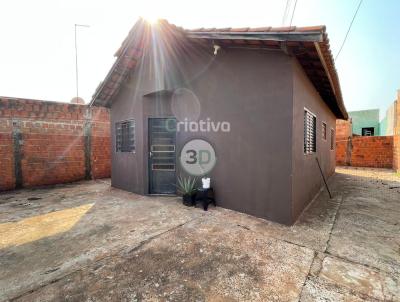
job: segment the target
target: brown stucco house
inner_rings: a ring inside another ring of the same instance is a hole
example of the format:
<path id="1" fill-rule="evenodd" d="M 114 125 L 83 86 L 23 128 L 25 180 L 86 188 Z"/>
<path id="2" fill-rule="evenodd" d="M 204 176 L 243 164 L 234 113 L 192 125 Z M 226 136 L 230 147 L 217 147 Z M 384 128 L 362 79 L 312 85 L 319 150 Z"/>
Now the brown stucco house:
<path id="1" fill-rule="evenodd" d="M 347 113 L 343 103 L 339 81 L 324 26 L 273 28 L 217 28 L 187 30 L 173 25 L 164 20 L 152 25 L 140 19 L 134 26 L 116 54 L 116 60 L 105 79 L 96 90 L 91 105 L 111 107 L 112 159 L 112 186 L 140 194 L 174 194 L 177 175 L 187 175 L 178 158 L 183 146 L 192 139 L 197 138 L 207 141 L 213 146 L 217 160 L 209 175 L 220 206 L 286 224 L 292 224 L 324 185 L 316 160 L 318 158 L 326 178 L 335 172 L 335 119 L 347 119 Z M 171 120 L 181 123 L 191 121 L 217 124 L 221 127 L 196 127 L 171 131 L 167 127 Z"/>

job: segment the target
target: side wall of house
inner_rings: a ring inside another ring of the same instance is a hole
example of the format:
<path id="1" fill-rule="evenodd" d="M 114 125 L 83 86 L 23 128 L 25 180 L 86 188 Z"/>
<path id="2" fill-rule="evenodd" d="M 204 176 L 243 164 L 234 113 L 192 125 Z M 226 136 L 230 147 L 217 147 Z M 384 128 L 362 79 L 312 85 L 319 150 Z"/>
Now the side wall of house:
<path id="1" fill-rule="evenodd" d="M 155 87 L 147 64 L 139 67 L 122 89 L 115 99 L 111 110 L 112 132 L 112 182 L 113 186 L 142 194 L 148 194 L 148 174 L 147 165 L 148 157 L 147 127 L 149 118 L 176 115 L 177 111 L 184 114 L 180 116 L 181 120 L 187 111 L 189 117 L 195 116 L 195 120 L 225 121 L 230 123 L 230 132 L 177 132 L 177 157 L 184 143 L 193 138 L 204 138 L 214 146 L 217 158 L 217 164 L 211 173 L 212 185 L 215 190 L 218 204 L 221 206 L 287 224 L 292 223 L 291 206 L 291 158 L 293 100 L 292 93 L 292 76 L 291 59 L 282 52 L 238 49 L 221 49 L 215 57 L 212 47 L 203 48 L 197 47 L 180 56 L 180 73 L 184 81 L 182 86 L 192 96 L 190 106 L 185 103 L 175 102 L 171 108 L 171 97 L 143 97 L 144 93 L 151 91 L 150 87 Z M 115 153 L 115 122 L 135 117 L 136 125 L 136 153 Z M 177 175 L 183 172 L 178 170 Z"/>
<path id="2" fill-rule="evenodd" d="M 35 100 L 8 98 L 0 98 L 0 190 L 13 189 L 17 187 L 29 187 L 70 182 L 84 179 L 110 177 L 109 127 L 109 111 L 105 108 L 93 108 L 83 105 Z"/>
<path id="3" fill-rule="evenodd" d="M 293 220 L 296 219 L 307 205 L 315 196 L 323 185 L 323 181 L 320 172 L 316 159 L 318 157 L 323 173 L 327 178 L 333 174 L 335 169 L 335 150 L 331 150 L 331 129 L 335 130 L 336 120 L 335 116 L 324 102 L 298 63 L 296 59 L 293 59 L 293 96 L 294 100 L 293 113 L 293 176 Z M 313 154 L 305 155 L 303 147 L 304 143 L 304 107 L 316 115 L 316 148 L 317 152 Z M 322 136 L 322 122 L 325 122 L 327 126 L 327 138 L 325 141 Z"/>

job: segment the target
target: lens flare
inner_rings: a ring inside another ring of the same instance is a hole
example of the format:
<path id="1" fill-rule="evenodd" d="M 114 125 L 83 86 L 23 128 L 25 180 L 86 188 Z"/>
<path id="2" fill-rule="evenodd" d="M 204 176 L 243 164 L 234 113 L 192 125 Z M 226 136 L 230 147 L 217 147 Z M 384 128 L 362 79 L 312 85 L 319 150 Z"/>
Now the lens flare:
<path id="1" fill-rule="evenodd" d="M 141 17 L 147 22 L 151 24 L 157 24 L 159 19 L 160 19 L 158 15 L 154 12 L 152 11 L 147 12 L 143 13 Z"/>

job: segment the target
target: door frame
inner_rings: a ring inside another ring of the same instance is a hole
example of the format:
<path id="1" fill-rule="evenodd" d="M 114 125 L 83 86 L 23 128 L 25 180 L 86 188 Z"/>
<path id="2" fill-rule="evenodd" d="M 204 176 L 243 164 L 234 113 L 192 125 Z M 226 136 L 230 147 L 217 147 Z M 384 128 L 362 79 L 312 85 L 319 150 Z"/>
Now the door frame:
<path id="1" fill-rule="evenodd" d="M 146 165 L 148 173 L 147 174 L 147 181 L 148 185 L 147 187 L 148 195 L 163 196 L 176 196 L 176 189 L 174 194 L 168 193 L 152 193 L 152 187 L 151 183 L 152 179 L 152 171 L 150 158 L 151 144 L 151 129 L 150 124 L 152 119 L 173 119 L 177 120 L 175 116 L 148 116 L 147 119 L 147 148 L 145 158 L 147 162 L 147 165 Z M 177 164 L 176 166 L 177 160 L 177 134 L 175 130 L 175 176 L 174 174 L 175 183 L 176 185 L 177 177 Z"/>

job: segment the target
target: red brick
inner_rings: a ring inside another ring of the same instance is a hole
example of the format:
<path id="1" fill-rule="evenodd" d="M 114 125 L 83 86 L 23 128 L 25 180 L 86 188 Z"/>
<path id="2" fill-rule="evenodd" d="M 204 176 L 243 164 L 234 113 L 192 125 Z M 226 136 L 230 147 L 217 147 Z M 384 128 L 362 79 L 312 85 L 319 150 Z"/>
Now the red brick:
<path id="1" fill-rule="evenodd" d="M 84 116 L 88 107 L 83 105 L 68 104 L 30 100 L 3 98 L 0 101 L 0 152 L 0 190 L 12 189 L 15 185 L 14 172 L 12 131 L 11 122 L 11 117 L 20 117 L 22 121 L 21 129 L 24 142 L 21 148 L 22 159 L 21 163 L 24 186 L 31 186 L 51 184 L 75 181 L 85 178 L 85 162 L 83 128 Z M 92 151 L 90 155 L 93 178 L 109 177 L 111 168 L 110 159 L 111 155 L 110 142 L 110 128 L 109 111 L 105 108 L 89 108 L 92 112 Z"/>

